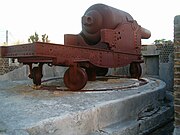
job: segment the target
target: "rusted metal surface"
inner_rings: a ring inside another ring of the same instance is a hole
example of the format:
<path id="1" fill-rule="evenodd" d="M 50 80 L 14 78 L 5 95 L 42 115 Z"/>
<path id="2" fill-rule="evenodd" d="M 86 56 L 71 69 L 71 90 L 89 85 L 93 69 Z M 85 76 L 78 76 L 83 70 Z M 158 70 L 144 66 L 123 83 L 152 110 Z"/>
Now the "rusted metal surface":
<path id="1" fill-rule="evenodd" d="M 140 54 L 124 52 L 116 52 L 109 50 L 94 48 L 90 46 L 91 47 L 86 47 L 65 45 L 55 44 L 49 43 L 35 42 L 37 43 L 33 43 L 22 45 L 10 46 L 6 47 L 6 52 L 4 56 L 5 57 L 14 58 L 18 58 L 19 62 L 26 63 L 31 63 L 42 62 L 47 63 L 49 62 L 54 64 L 52 65 L 65 65 L 69 66 L 74 64 L 72 63 L 81 63 L 90 62 L 90 63 L 99 67 L 117 67 L 124 66 L 135 60 L 139 60 Z"/>
<path id="2" fill-rule="evenodd" d="M 131 15 L 125 12 L 103 4 L 96 4 L 87 9 L 83 17 L 82 18 L 82 30 L 81 35 L 83 35 L 85 39 L 86 42 L 92 44 L 92 45 L 96 44 L 100 42 L 100 39 L 102 42 L 102 35 L 101 30 L 103 30 L 106 35 L 106 30 L 107 32 L 107 36 L 105 36 L 105 40 L 108 40 L 109 36 L 109 32 L 112 32 L 111 38 L 109 42 L 114 42 L 114 47 L 120 47 L 120 45 L 116 45 L 115 42 L 118 43 L 122 43 L 123 46 L 124 46 L 123 44 L 126 43 L 126 48 L 133 46 L 132 45 L 132 43 L 129 47 L 127 40 L 128 38 L 131 42 L 136 38 L 137 38 L 137 43 L 140 44 L 138 40 L 141 38 L 148 38 L 150 33 L 150 32 L 140 27 L 137 23 L 132 17 Z M 140 37 L 136 37 L 136 34 L 138 36 Z M 124 47 L 122 48 L 125 49 Z"/>
<path id="3" fill-rule="evenodd" d="M 73 90 L 77 90 L 81 89 L 86 85 L 88 78 L 86 72 L 81 68 L 74 66 L 76 67 L 71 67 L 68 69 L 66 71 L 64 75 L 64 83 L 69 89 Z"/>
<path id="4" fill-rule="evenodd" d="M 101 4 L 97 4 L 90 7 L 85 13 L 82 18 L 82 30 L 80 34 L 74 35 L 68 34 L 64 36 L 64 45 L 59 44 L 45 43 L 38 42 L 29 44 L 20 45 L 4 47 L 1 47 L 1 56 L 11 58 L 17 58 L 19 62 L 29 65 L 30 69 L 30 73 L 29 77 L 33 80 L 34 84 L 39 85 L 41 84 L 42 72 L 42 68 L 43 64 L 47 63 L 52 65 L 61 66 L 65 66 L 69 67 L 64 76 L 64 81 L 66 85 L 69 89 L 76 90 L 82 89 L 86 84 L 87 80 L 96 81 L 96 75 L 105 75 L 109 68 L 113 68 L 125 66 L 131 63 L 131 76 L 139 79 L 141 75 L 141 68 L 139 63 L 144 62 L 141 58 L 141 39 L 143 38 L 148 39 L 151 35 L 150 31 L 149 31 L 137 24 L 137 23 L 131 16 L 131 15 L 123 11 Z M 32 63 L 39 63 L 39 67 L 32 67 Z"/>
<path id="5" fill-rule="evenodd" d="M 141 68 L 140 63 L 136 62 L 132 62 L 130 65 L 130 73 L 131 77 L 139 79 L 142 73 L 142 69 Z"/>

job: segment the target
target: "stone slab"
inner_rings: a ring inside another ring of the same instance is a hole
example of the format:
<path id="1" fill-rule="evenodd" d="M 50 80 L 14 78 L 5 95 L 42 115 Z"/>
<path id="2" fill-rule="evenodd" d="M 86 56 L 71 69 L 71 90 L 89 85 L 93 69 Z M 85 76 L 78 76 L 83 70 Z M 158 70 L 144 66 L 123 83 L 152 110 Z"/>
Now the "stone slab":
<path id="1" fill-rule="evenodd" d="M 122 86 L 125 89 L 120 89 L 100 91 L 91 91 L 79 92 L 51 90 L 42 89 L 40 90 L 34 90 L 31 86 L 31 81 L 0 81 L 0 134 L 5 135 L 49 135 L 78 135 L 93 134 L 113 126 L 115 128 L 113 125 L 128 125 L 121 128 L 120 130 L 126 131 L 130 133 L 138 129 L 139 133 L 142 133 L 151 127 L 152 128 L 156 127 L 155 122 L 148 127 L 148 122 L 152 122 L 150 117 L 146 116 L 152 116 L 153 120 L 157 118 L 156 116 L 167 116 L 167 120 L 171 119 L 172 117 L 171 113 L 166 113 L 173 108 L 169 105 L 166 105 L 165 100 L 166 95 L 165 88 L 165 83 L 157 79 L 149 78 L 145 80 L 149 83 L 135 87 L 124 87 L 127 85 L 133 85 L 138 83 L 138 80 L 122 78 L 118 81 L 116 80 L 112 81 L 109 85 L 116 85 L 112 83 L 118 83 L 118 87 Z M 136 126 L 140 121 L 144 127 L 140 126 L 139 128 L 133 128 L 133 122 Z M 97 83 L 88 82 L 89 86 L 97 88 Z M 105 82 L 98 82 L 99 85 L 104 86 Z M 117 132 L 110 132 L 107 134 L 113 134 Z M 48 86 L 48 83 L 44 84 Z"/>

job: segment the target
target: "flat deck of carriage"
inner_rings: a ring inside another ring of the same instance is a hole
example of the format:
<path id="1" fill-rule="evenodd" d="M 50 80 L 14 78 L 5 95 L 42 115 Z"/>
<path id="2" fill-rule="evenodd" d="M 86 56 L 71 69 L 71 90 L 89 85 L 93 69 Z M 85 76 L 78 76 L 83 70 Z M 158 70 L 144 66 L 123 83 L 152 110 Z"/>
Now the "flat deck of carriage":
<path id="1" fill-rule="evenodd" d="M 65 90 L 66 88 L 60 85 L 63 81 L 60 79 L 53 80 L 46 82 L 44 82 L 42 87 L 38 90 L 32 89 L 30 81 L 0 81 L 0 134 L 9 135 L 7 134 L 36 135 L 43 134 L 60 135 L 79 135 L 90 134 L 95 135 L 100 134 L 104 135 L 109 134 L 135 134 L 133 135 L 150 132 L 154 129 L 172 120 L 173 116 L 173 108 L 166 98 L 165 83 L 160 80 L 151 78 L 144 78 L 143 80 L 139 80 L 126 78 L 110 78 L 106 79 L 100 79 L 94 82 L 89 82 L 83 90 L 74 92 Z"/>

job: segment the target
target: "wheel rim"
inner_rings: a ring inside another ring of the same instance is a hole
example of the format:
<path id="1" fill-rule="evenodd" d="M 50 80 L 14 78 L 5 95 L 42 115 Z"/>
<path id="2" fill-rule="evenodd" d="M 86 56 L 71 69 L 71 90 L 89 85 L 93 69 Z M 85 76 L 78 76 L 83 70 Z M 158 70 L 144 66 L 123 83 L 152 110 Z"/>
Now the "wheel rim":
<path id="1" fill-rule="evenodd" d="M 142 69 L 140 63 L 136 63 L 134 62 L 130 64 L 130 74 L 132 78 L 136 78 L 139 79 L 142 73 Z"/>
<path id="2" fill-rule="evenodd" d="M 77 68 L 76 71 L 76 76 L 75 74 L 74 76 L 75 73 L 74 73 L 69 70 L 75 70 L 72 68 L 68 68 L 70 69 L 67 69 L 64 75 L 64 82 L 65 86 L 71 90 L 76 91 L 76 90 L 80 90 L 86 85 L 88 77 L 87 76 L 86 72 L 81 68 Z"/>

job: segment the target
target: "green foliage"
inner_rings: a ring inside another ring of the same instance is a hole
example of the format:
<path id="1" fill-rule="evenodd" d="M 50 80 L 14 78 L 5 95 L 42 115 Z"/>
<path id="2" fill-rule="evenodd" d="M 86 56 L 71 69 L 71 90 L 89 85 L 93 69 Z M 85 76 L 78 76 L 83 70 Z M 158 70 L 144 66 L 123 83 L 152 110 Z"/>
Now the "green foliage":
<path id="1" fill-rule="evenodd" d="M 49 42 L 48 37 L 49 36 L 45 34 L 43 35 L 42 36 L 42 42 Z"/>
<path id="2" fill-rule="evenodd" d="M 30 36 L 28 39 L 28 42 L 32 43 L 37 42 L 50 42 L 48 38 L 48 35 L 44 34 L 42 36 L 40 41 L 39 36 L 35 31 L 35 34 Z"/>
<path id="3" fill-rule="evenodd" d="M 162 39 L 158 39 L 154 41 L 155 46 L 156 45 L 163 44 L 172 44 L 174 43 L 170 40 Z"/>

